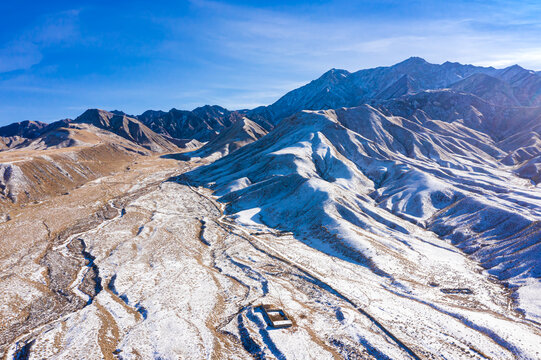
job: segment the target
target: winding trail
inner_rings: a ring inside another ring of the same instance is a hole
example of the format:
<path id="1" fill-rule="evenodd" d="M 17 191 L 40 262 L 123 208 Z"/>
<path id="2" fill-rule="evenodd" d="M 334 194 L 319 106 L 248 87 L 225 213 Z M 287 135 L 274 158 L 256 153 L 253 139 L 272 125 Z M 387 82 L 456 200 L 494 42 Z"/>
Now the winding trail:
<path id="1" fill-rule="evenodd" d="M 368 271 L 327 256 L 320 261 L 319 253 L 275 229 L 256 230 L 243 226 L 225 214 L 225 204 L 218 202 L 206 189 L 193 187 L 183 175 L 164 177 L 149 177 L 148 186 L 134 186 L 134 190 L 100 203 L 100 215 L 85 227 L 74 226 L 61 234 L 52 234 L 46 254 L 54 254 L 60 259 L 71 259 L 76 266 L 74 275 L 63 288 L 83 305 L 21 335 L 9 345 L 9 360 L 26 353 L 37 358 L 47 342 L 54 338 L 55 350 L 49 354 L 82 354 L 66 340 L 76 332 L 87 337 L 89 342 L 81 342 L 86 348 L 94 342 L 99 358 L 111 359 L 121 357 L 165 358 L 181 355 L 216 359 L 237 357 L 292 358 L 301 354 L 320 354 L 319 358 L 337 358 L 359 357 L 429 359 L 439 352 L 420 337 L 442 330 L 458 350 L 453 354 L 466 354 L 474 358 L 513 358 L 509 356 L 494 357 L 487 346 L 499 349 L 499 354 L 507 354 L 509 345 L 464 322 L 458 330 L 486 341 L 479 349 L 466 347 L 471 343 L 468 338 L 457 336 L 428 316 L 429 325 L 407 328 L 418 319 L 412 316 L 396 325 L 403 312 L 394 310 L 389 304 L 406 304 L 395 293 L 393 298 L 378 298 L 394 291 L 377 282 L 372 289 Z M 254 306 L 266 302 L 280 304 L 293 315 L 294 328 L 279 330 L 269 329 Z M 441 301 L 442 309 L 431 308 L 430 312 L 441 314 L 445 321 L 455 320 L 451 314 L 443 312 L 446 304 Z M 92 295 L 87 280 L 98 278 L 102 287 Z M 173 334 L 161 332 L 170 325 L 177 332 Z M 181 165 L 176 174 L 191 167 Z M 186 344 L 176 341 L 182 336 Z M 369 289 L 380 291 L 373 295 Z"/>

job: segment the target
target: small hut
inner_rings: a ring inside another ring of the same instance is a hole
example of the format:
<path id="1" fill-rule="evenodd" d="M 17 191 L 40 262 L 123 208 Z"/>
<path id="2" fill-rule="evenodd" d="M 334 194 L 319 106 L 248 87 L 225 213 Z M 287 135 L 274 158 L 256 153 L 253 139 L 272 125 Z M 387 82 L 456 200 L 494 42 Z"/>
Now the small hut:
<path id="1" fill-rule="evenodd" d="M 270 327 L 277 328 L 286 328 L 292 326 L 292 322 L 289 318 L 285 311 L 274 306 L 270 305 L 261 305 L 259 306 L 264 316 L 265 320 Z"/>

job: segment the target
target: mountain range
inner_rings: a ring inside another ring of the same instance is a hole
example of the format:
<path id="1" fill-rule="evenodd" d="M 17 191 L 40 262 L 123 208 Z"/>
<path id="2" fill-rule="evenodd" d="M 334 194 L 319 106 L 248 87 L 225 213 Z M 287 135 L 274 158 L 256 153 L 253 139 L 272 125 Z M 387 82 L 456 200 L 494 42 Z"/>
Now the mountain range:
<path id="1" fill-rule="evenodd" d="M 440 65 L 431 64 L 420 58 L 413 57 L 390 67 L 380 67 L 351 73 L 345 70 L 332 69 L 308 84 L 289 92 L 271 105 L 250 110 L 230 111 L 219 106 L 205 106 L 189 111 L 173 109 L 167 112 L 149 110 L 138 116 L 129 116 L 121 112 L 112 112 L 106 117 L 117 119 L 128 119 L 131 129 L 110 128 L 113 132 L 147 148 L 162 151 L 172 150 L 171 146 L 193 149 L 210 140 L 214 140 L 224 130 L 245 117 L 256 123 L 266 131 L 271 130 L 283 119 L 303 110 L 322 110 L 358 106 L 365 103 L 386 107 L 385 100 L 402 99 L 391 106 L 401 104 L 413 111 L 421 110 L 416 101 L 426 101 L 430 97 L 447 96 L 451 93 L 456 94 L 457 107 L 485 108 L 481 112 L 488 112 L 510 126 L 512 122 L 506 122 L 501 115 L 509 111 L 509 116 L 531 116 L 535 120 L 535 108 L 541 105 L 541 76 L 536 72 L 524 69 L 517 65 L 499 69 L 447 62 Z M 538 124 L 531 123 L 525 131 L 504 135 L 514 140 L 500 143 L 501 149 L 505 154 L 504 164 L 517 166 L 516 173 L 538 182 L 540 175 L 538 167 L 531 161 L 540 155 L 539 146 L 540 141 Z M 69 124 L 71 120 L 62 120 L 51 124 L 32 121 L 16 123 L 0 128 L 0 149 L 19 148 L 25 147 L 30 141 L 48 132 Z M 465 109 L 443 110 L 435 118 L 452 116 L 457 110 L 463 114 Z M 87 111 L 75 121 L 93 123 Z M 499 127 L 490 136 L 494 139 L 504 136 Z M 402 110 L 393 108 L 386 113 L 403 116 Z M 439 95 L 431 95 L 426 92 L 447 89 Z M 94 122 L 104 130 L 112 124 Z M 482 126 L 493 126 L 486 123 Z"/>
<path id="2" fill-rule="evenodd" d="M 415 56 L 395 65 L 357 71 L 330 69 L 319 78 L 288 93 L 269 106 L 233 111 L 210 104 L 190 111 L 172 109 L 168 112 L 149 110 L 140 115 L 128 115 L 121 111 L 88 110 L 73 120 L 67 119 L 48 124 L 29 120 L 0 128 L 0 204 L 4 207 L 32 205 L 107 177 L 120 176 L 137 164 L 156 161 L 165 175 L 164 161 L 175 161 L 168 179 L 145 168 L 154 187 L 138 197 L 130 211 L 140 211 L 130 229 L 122 226 L 123 216 L 107 218 L 125 243 L 119 243 L 98 227 L 90 231 L 89 240 L 103 275 L 109 279 L 108 295 L 123 296 L 116 303 L 133 306 L 146 335 L 127 335 L 119 347 L 134 348 L 159 326 L 154 324 L 171 316 L 161 312 L 163 304 L 130 276 L 144 276 L 136 269 L 145 267 L 150 275 L 161 266 L 173 266 L 151 279 L 173 304 L 178 294 L 167 293 L 172 281 L 164 275 L 178 270 L 182 259 L 168 262 L 152 255 L 167 242 L 148 250 L 143 243 L 128 243 L 141 237 L 150 243 L 182 232 L 181 248 L 191 235 L 204 250 L 192 254 L 195 245 L 187 245 L 183 259 L 194 259 L 189 271 L 218 271 L 204 281 L 191 278 L 190 290 L 216 283 L 223 295 L 210 309 L 229 312 L 215 338 L 234 337 L 249 356 L 285 358 L 274 341 L 282 335 L 268 335 L 250 308 L 274 290 L 275 300 L 296 310 L 317 305 L 327 322 L 338 322 L 333 331 L 349 329 L 342 339 L 331 333 L 313 342 L 350 358 L 429 358 L 441 353 L 450 358 L 536 358 L 541 331 L 541 119 L 541 74 L 516 65 L 501 69 L 448 62 L 435 65 Z M 379 330 L 370 336 L 344 321 L 343 311 L 360 314 Z M 317 337 L 299 316 L 299 327 L 311 341 Z M 365 307 L 384 320 L 379 321 L 355 304 L 368 297 Z M 126 262 L 131 272 L 124 273 L 121 255 L 142 263 Z M 184 309 L 195 318 L 201 314 L 189 306 Z M 235 292 L 236 287 L 248 289 L 244 298 Z M 297 346 L 289 345 L 281 350 L 294 354 Z M 357 345 L 365 349 L 362 356 L 352 351 Z M 185 227 L 198 225 L 193 237 Z M 268 276 L 278 289 L 269 291 Z M 143 303 L 154 318 L 140 311 Z M 408 325 L 392 326 L 403 317 Z M 132 193 L 146 189 L 132 184 Z M 148 216 L 148 226 L 136 225 Z M 108 209 L 121 201 L 110 199 Z M 145 347 L 146 354 L 152 354 L 152 344 Z M 229 347 L 228 340 L 220 340 L 220 346 Z M 221 288 L 226 281 L 238 284 Z M 414 328 L 413 332 L 403 331 L 403 326 Z M 1 221 L 10 224 L 11 214 Z M 403 341 L 393 334 L 400 330 Z M 130 205 L 131 196 L 121 200 Z"/>

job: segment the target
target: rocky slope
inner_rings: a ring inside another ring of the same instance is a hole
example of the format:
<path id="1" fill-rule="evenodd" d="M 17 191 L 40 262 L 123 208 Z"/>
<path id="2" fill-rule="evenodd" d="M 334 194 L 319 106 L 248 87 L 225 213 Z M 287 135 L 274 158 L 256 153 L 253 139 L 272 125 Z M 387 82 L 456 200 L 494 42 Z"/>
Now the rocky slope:
<path id="1" fill-rule="evenodd" d="M 193 139 L 202 142 L 208 141 L 216 136 L 219 132 L 228 127 L 238 120 L 242 118 L 241 114 L 236 112 L 232 112 L 224 108 L 215 105 L 211 106 L 207 105 L 190 111 L 173 109 L 167 112 L 149 110 L 136 117 L 155 132 L 169 137 L 187 142 Z"/>
<path id="2" fill-rule="evenodd" d="M 125 115 L 121 115 L 97 109 L 89 109 L 73 121 L 76 123 L 83 123 L 92 125 L 98 128 L 106 130 L 118 135 L 134 143 L 154 152 L 169 152 L 179 150 L 175 145 L 160 135 L 151 130 L 137 119 L 131 118 Z"/>
<path id="3" fill-rule="evenodd" d="M 40 135 L 42 129 L 46 127 L 48 124 L 43 122 L 35 121 L 24 121 L 10 124 L 6 126 L 0 127 L 0 136 L 5 137 L 10 137 L 17 136 L 27 138 L 34 138 Z"/>
<path id="4" fill-rule="evenodd" d="M 61 127 L 66 126 L 70 123 L 71 119 L 65 119 L 63 120 L 56 121 L 50 124 L 36 121 L 25 121 L 8 125 L 0 128 L 0 151 L 18 147 L 24 147 L 32 140 L 42 135 L 43 134 Z"/>
<path id="5" fill-rule="evenodd" d="M 99 177 L 112 173 L 126 166 L 142 155 L 157 153 L 176 152 L 180 149 L 136 120 L 126 116 L 95 109 L 86 111 L 74 121 L 62 120 L 49 124 L 25 122 L 0 129 L 5 137 L 13 140 L 0 155 L 0 205 L 8 207 L 13 203 L 23 205 L 30 202 L 41 201 L 51 196 L 69 192 L 71 190 Z M 15 138 L 21 139 L 15 144 Z"/>
<path id="6" fill-rule="evenodd" d="M 148 129 L 141 131 L 138 127 L 142 124 L 130 124 L 130 120 L 120 118 L 118 123 L 114 117 L 108 118 L 109 113 L 101 112 L 102 117 L 96 116 L 93 123 L 88 111 L 84 117 L 68 124 L 70 126 L 54 128 L 33 139 L 25 139 L 24 143 L 19 147 L 0 153 L 0 204 L 2 208 L 9 207 L 14 203 L 21 205 L 46 199 L 51 196 L 67 193 L 73 189 L 99 177 L 113 173 L 124 168 L 141 156 L 149 156 L 155 152 L 178 151 L 176 147 Z M 109 130 L 114 130 L 125 137 L 118 135 Z M 97 110 L 93 114 L 101 114 Z M 104 121 L 101 125 L 98 120 Z"/>

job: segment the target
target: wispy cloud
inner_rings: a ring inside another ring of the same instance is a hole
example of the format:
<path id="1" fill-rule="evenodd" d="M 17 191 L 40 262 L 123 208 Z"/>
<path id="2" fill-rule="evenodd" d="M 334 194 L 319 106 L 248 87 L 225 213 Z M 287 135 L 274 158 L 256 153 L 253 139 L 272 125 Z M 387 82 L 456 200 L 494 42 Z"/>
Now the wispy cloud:
<path id="1" fill-rule="evenodd" d="M 502 66 L 523 61 L 525 66 L 540 68 L 538 57 L 530 55 L 538 53 L 541 48 L 537 40 L 541 34 L 541 25 L 531 14 L 539 14 L 541 6 L 533 2 L 524 4 L 527 10 L 510 11 L 518 7 L 507 1 L 495 2 L 493 7 L 480 8 L 478 12 L 465 14 L 461 17 L 443 17 L 432 19 L 412 17 L 388 21 L 382 18 L 357 14 L 353 17 L 336 17 L 323 15 L 316 9 L 303 15 L 285 13 L 278 10 L 260 9 L 248 6 L 231 5 L 207 0 L 191 1 L 216 25 L 210 29 L 200 29 L 205 41 L 212 42 L 214 48 L 224 56 L 241 61 L 248 59 L 261 65 L 319 71 L 332 67 L 344 67 L 354 71 L 362 67 L 394 63 L 412 55 L 422 56 L 436 62 L 450 60 L 472 63 L 485 63 L 491 60 Z"/>
<path id="2" fill-rule="evenodd" d="M 49 47 L 76 40 L 77 38 L 77 25 L 78 11 L 73 10 L 48 15 L 42 18 L 40 22 L 33 27 L 29 28 L 8 42 L 0 45 L 0 73 L 27 69 L 41 62 L 43 58 L 42 50 Z"/>
<path id="3" fill-rule="evenodd" d="M 31 42 L 26 40 L 16 40 L 6 44 L 0 48 L 0 73 L 29 68 L 30 67 L 38 63 L 42 60 L 42 55 L 38 46 Z"/>

